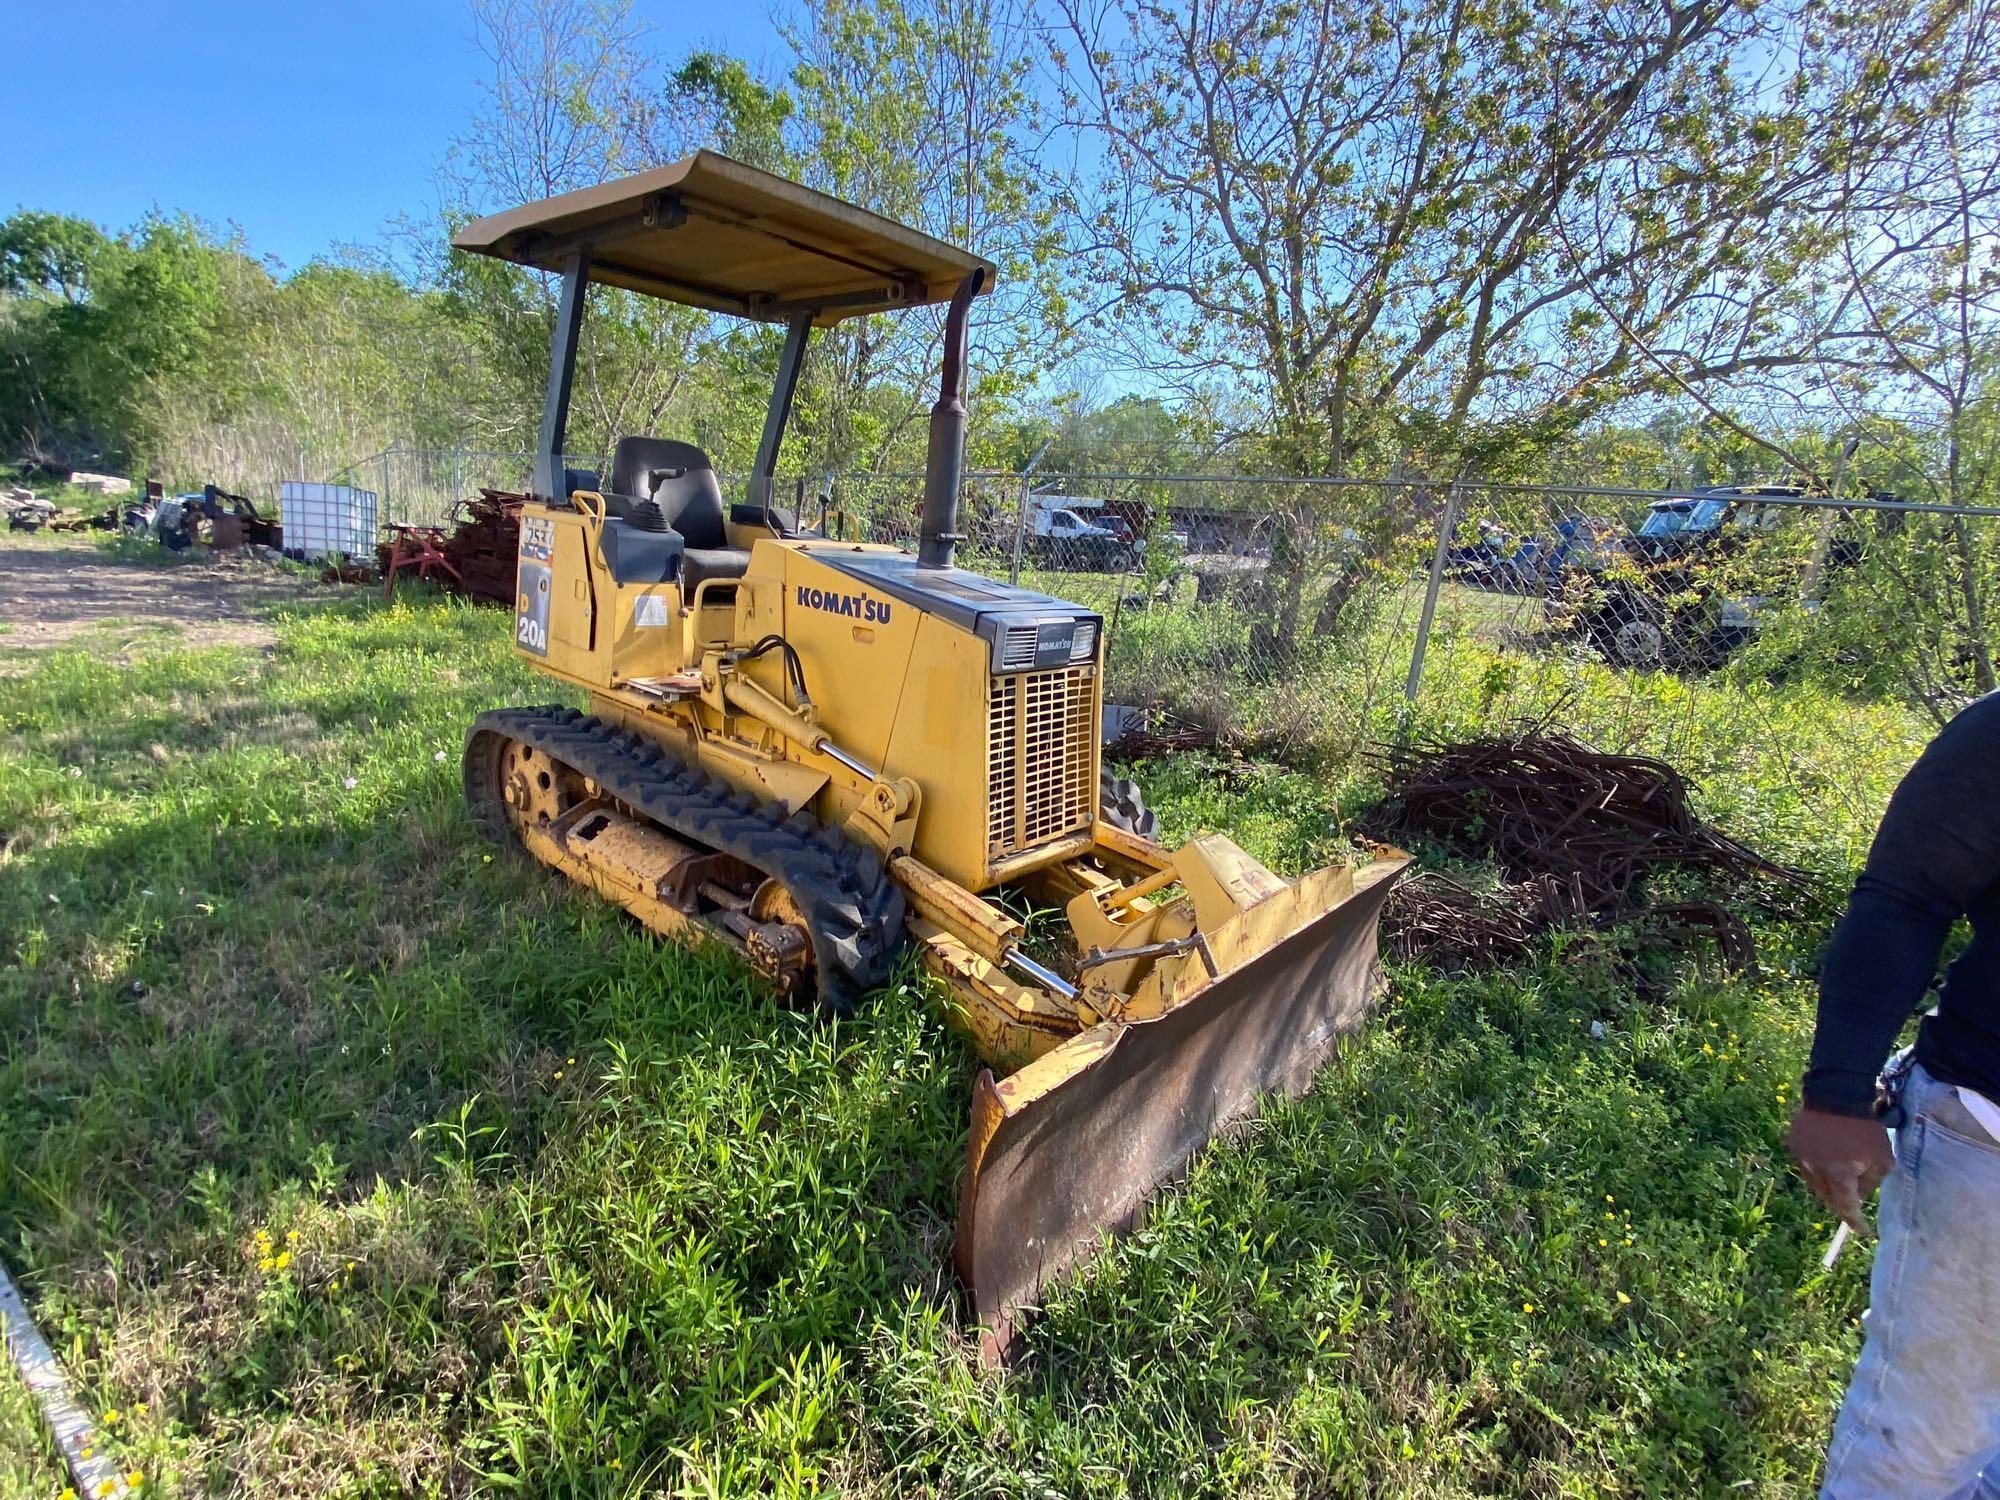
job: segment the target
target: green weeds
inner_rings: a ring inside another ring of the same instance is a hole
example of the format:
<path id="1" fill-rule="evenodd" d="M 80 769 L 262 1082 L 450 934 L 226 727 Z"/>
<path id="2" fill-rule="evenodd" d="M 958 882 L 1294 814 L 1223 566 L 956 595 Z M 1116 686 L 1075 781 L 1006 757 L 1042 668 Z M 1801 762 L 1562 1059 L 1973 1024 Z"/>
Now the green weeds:
<path id="1" fill-rule="evenodd" d="M 1727 981 L 1689 965 L 1640 994 L 1602 945 L 1560 941 L 1516 971 L 1465 980 L 1403 970 L 1384 1015 L 1311 1092 L 1202 1156 L 1185 1185 L 1029 1326 L 1017 1371 L 981 1372 L 950 1281 L 948 1252 L 972 1061 L 907 976 L 836 1027 L 776 1006 L 731 962 L 658 944 L 601 903 L 476 840 L 458 806 L 458 745 L 480 707 L 561 697 L 511 657 L 503 618 L 413 592 L 387 607 L 371 595 L 282 616 L 276 651 L 49 652 L 0 685 L 0 1242 L 93 1410 L 120 1409 L 119 1440 L 158 1494 L 521 1494 L 1350 1495 L 1800 1494 L 1808 1485 L 1856 1333 L 1866 1258 L 1818 1271 L 1826 1227 L 1785 1173 L 1778 1144 L 1804 1048 L 1811 934 L 1768 926 L 1763 971 Z M 1761 699 L 1762 744 L 1719 746 L 1702 772 L 1706 805 L 1735 829 L 1839 877 L 1910 740 L 1884 710 Z M 1182 757 L 1139 769 L 1173 836 L 1218 826 L 1286 869 L 1322 861 L 1345 845 L 1367 778 Z M 1483 678 L 1466 653 L 1443 653 L 1439 704 L 1475 705 Z M 0 1460 L 7 1493 L 57 1493 L 55 1473 L 36 1454 Z M 1727 730 L 1724 708 L 1618 682 L 1617 692 Z M 0 1381 L 0 1449 L 33 1427 Z M 1632 727 L 1628 710 L 1583 704 L 1580 733 Z M 1856 787 L 1852 819 L 1824 820 L 1826 778 Z"/>

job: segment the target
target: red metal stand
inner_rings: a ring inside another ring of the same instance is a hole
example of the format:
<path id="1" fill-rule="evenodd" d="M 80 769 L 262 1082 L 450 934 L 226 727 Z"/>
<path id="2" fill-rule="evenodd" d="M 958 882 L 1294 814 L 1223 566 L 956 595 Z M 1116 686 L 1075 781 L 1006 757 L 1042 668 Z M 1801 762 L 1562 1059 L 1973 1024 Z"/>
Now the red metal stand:
<path id="1" fill-rule="evenodd" d="M 385 598 L 392 598 L 396 577 L 399 572 L 414 569 L 420 580 L 429 578 L 434 567 L 442 570 L 462 586 L 463 580 L 457 568 L 443 550 L 446 538 L 444 527 L 400 524 L 391 527 L 392 541 L 385 573 Z"/>

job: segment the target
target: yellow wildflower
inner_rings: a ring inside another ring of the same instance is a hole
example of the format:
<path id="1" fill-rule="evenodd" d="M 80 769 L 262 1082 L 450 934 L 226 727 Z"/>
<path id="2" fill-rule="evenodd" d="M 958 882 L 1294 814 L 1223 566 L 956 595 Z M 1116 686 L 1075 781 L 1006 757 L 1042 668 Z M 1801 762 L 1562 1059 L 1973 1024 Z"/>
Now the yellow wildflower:
<path id="1" fill-rule="evenodd" d="M 1535 1311 L 1535 1305 L 1531 1302 L 1525 1300 L 1522 1305 L 1524 1313 L 1532 1315 Z"/>
<path id="2" fill-rule="evenodd" d="M 291 1262 L 291 1251 L 281 1251 L 275 1258 L 274 1264 L 277 1269 L 282 1270 L 289 1266 Z"/>
<path id="3" fill-rule="evenodd" d="M 1631 1299 L 1626 1293 L 1621 1290 L 1616 1293 L 1616 1298 L 1620 1305 L 1630 1305 Z"/>

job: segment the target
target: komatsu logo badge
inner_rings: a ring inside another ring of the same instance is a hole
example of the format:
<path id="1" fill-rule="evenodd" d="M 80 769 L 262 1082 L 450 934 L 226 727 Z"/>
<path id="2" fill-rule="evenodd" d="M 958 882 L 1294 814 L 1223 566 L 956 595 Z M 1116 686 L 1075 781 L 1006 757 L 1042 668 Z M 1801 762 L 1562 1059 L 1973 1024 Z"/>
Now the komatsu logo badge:
<path id="1" fill-rule="evenodd" d="M 889 601 L 875 599 L 864 593 L 849 594 L 830 591 L 800 584 L 796 589 L 796 602 L 799 606 L 868 623 L 889 623 L 892 606 Z"/>

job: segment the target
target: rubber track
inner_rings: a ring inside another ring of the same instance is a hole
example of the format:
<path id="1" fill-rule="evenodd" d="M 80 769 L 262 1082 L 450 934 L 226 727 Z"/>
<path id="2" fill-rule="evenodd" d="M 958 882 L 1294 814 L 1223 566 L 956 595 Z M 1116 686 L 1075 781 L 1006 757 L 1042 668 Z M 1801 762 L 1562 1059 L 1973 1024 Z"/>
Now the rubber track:
<path id="1" fill-rule="evenodd" d="M 878 853 L 809 816 L 748 794 L 682 761 L 652 740 L 571 709 L 552 707 L 494 710 L 479 715 L 467 736 L 464 767 L 466 801 L 483 832 L 501 842 L 515 841 L 514 830 L 494 800 L 498 744 L 482 738 L 496 735 L 532 746 L 596 782 L 604 793 L 643 814 L 669 832 L 742 861 L 783 884 L 804 914 L 815 952 L 819 1006 L 830 1014 L 847 1015 L 865 992 L 886 983 L 904 938 L 904 895 L 888 877 Z"/>
<path id="2" fill-rule="evenodd" d="M 1107 823 L 1126 832 L 1157 842 L 1160 836 L 1160 825 L 1157 813 L 1146 805 L 1140 788 L 1135 781 L 1113 777 L 1108 767 L 1100 771 L 1100 817 Z"/>

